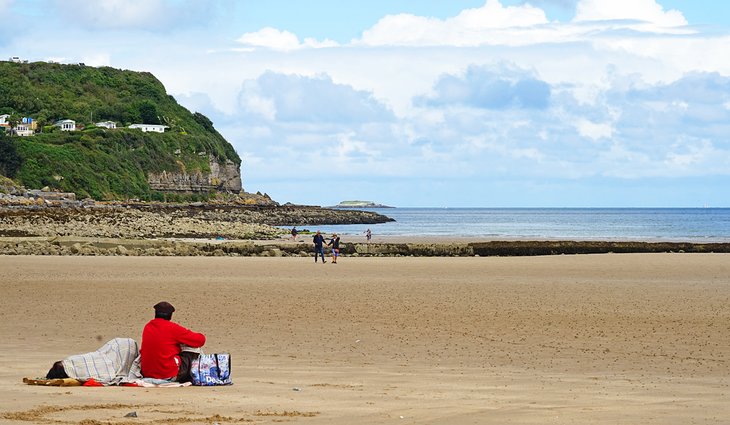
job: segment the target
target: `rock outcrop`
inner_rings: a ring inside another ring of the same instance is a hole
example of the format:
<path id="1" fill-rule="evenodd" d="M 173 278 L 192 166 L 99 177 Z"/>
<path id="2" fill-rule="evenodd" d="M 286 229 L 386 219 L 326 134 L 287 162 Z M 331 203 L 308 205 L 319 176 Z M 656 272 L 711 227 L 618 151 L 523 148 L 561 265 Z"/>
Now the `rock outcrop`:
<path id="1" fill-rule="evenodd" d="M 204 193 L 216 191 L 223 192 L 238 193 L 242 191 L 242 182 L 240 170 L 237 164 L 229 160 L 221 163 L 211 155 L 209 158 L 209 163 L 210 173 L 205 173 L 198 171 L 192 173 L 188 173 L 183 169 L 177 172 L 171 172 L 163 171 L 160 173 L 148 173 L 148 182 L 152 190 L 164 192 L 189 193 Z"/>
<path id="2" fill-rule="evenodd" d="M 356 211 L 341 211 L 312 207 L 249 206 L 223 204 L 105 204 L 52 204 L 42 199 L 22 206 L 0 206 L 0 237 L 47 237 L 62 236 L 134 239 L 161 238 L 244 239 L 270 240 L 278 238 L 283 234 L 288 235 L 288 229 L 277 226 L 333 224 L 376 223 L 391 220 L 387 217 L 372 212 Z"/>
<path id="3" fill-rule="evenodd" d="M 312 255 L 310 243 L 297 243 L 278 241 L 241 241 L 213 240 L 127 239 L 115 238 L 54 236 L 50 237 L 0 237 L 0 255 L 70 255 L 93 256 L 219 256 L 308 257 Z M 724 243 L 695 244 L 687 243 L 645 243 L 627 242 L 623 243 L 562 241 L 519 241 L 513 242 L 494 241 L 481 243 L 424 243 L 418 244 L 400 243 L 384 244 L 344 243 L 340 245 L 340 254 L 349 257 L 432 257 L 515 256 L 576 254 L 622 252 L 684 252 L 689 253 L 730 252 L 730 244 Z"/>

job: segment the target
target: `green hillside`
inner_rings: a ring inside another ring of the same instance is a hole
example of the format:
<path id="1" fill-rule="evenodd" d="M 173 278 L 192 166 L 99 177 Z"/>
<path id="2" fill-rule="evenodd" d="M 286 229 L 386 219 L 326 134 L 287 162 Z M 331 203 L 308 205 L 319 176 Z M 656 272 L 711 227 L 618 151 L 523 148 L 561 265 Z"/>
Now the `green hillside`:
<path id="1" fill-rule="evenodd" d="M 47 187 L 96 199 L 120 199 L 132 197 L 148 200 L 160 198 L 161 194 L 152 191 L 147 182 L 147 173 L 210 171 L 208 156 L 212 155 L 221 163 L 228 160 L 240 166 L 241 160 L 233 148 L 214 128 L 210 120 L 202 114 L 192 113 L 178 104 L 173 97 L 168 95 L 163 85 L 151 73 L 40 62 L 32 63 L 0 62 L 0 114 L 8 114 L 13 122 L 29 116 L 39 125 L 33 137 L 19 137 L 0 133 L 0 172 L 29 188 Z M 122 128 L 134 123 L 161 124 L 171 127 L 164 133 L 144 133 L 139 130 Z M 52 124 L 61 119 L 71 119 L 85 128 L 81 131 L 63 132 Z M 117 122 L 117 130 L 94 127 L 94 123 L 108 120 Z"/>

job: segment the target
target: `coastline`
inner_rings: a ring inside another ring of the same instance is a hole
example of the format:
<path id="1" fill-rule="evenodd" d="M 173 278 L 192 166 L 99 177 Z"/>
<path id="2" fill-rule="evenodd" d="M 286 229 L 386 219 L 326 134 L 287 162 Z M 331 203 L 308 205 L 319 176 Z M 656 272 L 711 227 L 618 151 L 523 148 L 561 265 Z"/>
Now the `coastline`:
<path id="1" fill-rule="evenodd" d="M 0 237 L 0 255 L 91 256 L 177 256 L 181 257 L 200 256 L 261 257 L 308 257 L 312 255 L 311 238 L 304 235 L 296 241 L 283 237 L 275 239 L 257 240 L 215 238 L 125 238 L 70 236 L 32 237 Z M 697 243 L 675 242 L 542 240 L 486 240 L 479 238 L 472 242 L 450 238 L 439 240 L 415 237 L 401 239 L 393 238 L 391 242 L 351 242 L 346 239 L 340 243 L 340 255 L 348 257 L 469 257 L 518 256 L 534 256 L 576 254 L 640 253 L 730 253 L 730 243 Z"/>
<path id="2" fill-rule="evenodd" d="M 730 243 L 730 238 L 643 238 L 639 239 L 625 238 L 577 238 L 555 237 L 539 237 L 541 238 L 518 236 L 466 236 L 444 235 L 384 235 L 374 234 L 370 243 L 400 243 L 423 244 L 455 244 L 486 243 L 499 241 L 518 242 L 556 242 L 563 241 L 586 242 L 631 242 L 654 243 L 686 243 L 695 244 L 718 243 Z M 361 243 L 368 243 L 364 235 L 339 234 L 344 242 Z"/>
<path id="3" fill-rule="evenodd" d="M 415 221 L 388 222 L 391 218 L 367 211 L 330 209 L 306 206 L 251 206 L 208 204 L 95 204 L 82 207 L 54 205 L 7 207 L 0 208 L 0 255 L 197 256 L 242 256 L 305 257 L 311 255 L 311 230 L 322 229 L 326 239 L 333 232 L 331 228 L 348 229 L 341 231 L 341 254 L 347 256 L 525 256 L 571 254 L 661 252 L 730 252 L 730 238 L 632 238 L 621 237 L 589 238 L 512 236 L 506 237 L 457 234 L 433 235 L 429 228 L 416 225 L 431 220 L 438 226 L 442 225 L 439 218 L 419 210 L 420 218 L 409 218 Z M 297 241 L 290 239 L 291 223 L 302 223 Z M 372 239 L 369 244 L 361 230 L 374 228 Z M 456 216 L 461 224 L 470 217 Z M 572 217 L 560 217 L 564 221 Z"/>

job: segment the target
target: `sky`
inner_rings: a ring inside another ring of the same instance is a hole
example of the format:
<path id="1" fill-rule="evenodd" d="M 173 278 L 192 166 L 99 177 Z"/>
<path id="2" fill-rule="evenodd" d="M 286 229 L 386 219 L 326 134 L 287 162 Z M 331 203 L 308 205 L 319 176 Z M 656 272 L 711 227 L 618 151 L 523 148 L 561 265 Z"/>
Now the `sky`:
<path id="1" fill-rule="evenodd" d="M 207 115 L 241 156 L 244 190 L 269 194 L 276 202 L 328 206 L 347 200 L 367 200 L 400 207 L 730 207 L 730 54 L 730 2 L 706 0 L 306 0 L 0 0 L 0 58 L 18 56 L 31 61 L 56 61 L 152 72 L 185 108 Z"/>

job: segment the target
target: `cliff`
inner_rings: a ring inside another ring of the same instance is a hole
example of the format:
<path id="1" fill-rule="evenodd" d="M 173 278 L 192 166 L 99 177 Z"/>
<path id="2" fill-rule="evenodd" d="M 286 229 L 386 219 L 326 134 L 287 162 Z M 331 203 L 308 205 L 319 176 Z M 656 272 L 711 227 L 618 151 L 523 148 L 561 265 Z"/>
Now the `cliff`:
<path id="1" fill-rule="evenodd" d="M 17 122 L 25 118 L 32 118 L 37 128 L 36 133 L 29 137 L 12 136 L 0 128 L 0 173 L 31 189 L 46 188 L 61 192 L 74 192 L 79 199 L 89 197 L 99 200 L 138 198 L 144 200 L 204 200 L 218 193 L 237 193 L 242 191 L 241 160 L 230 143 L 223 138 L 208 118 L 199 113 L 192 113 L 177 103 L 152 74 L 103 67 L 99 68 L 38 62 L 34 63 L 0 62 L 0 115 L 8 114 L 8 120 Z M 135 124 L 161 124 L 168 127 L 164 133 L 148 133 L 126 127 Z M 63 131 L 52 124 L 64 118 L 76 121 L 77 131 Z M 95 122 L 114 121 L 118 129 L 96 127 Z"/>
<path id="2" fill-rule="evenodd" d="M 150 189 L 158 191 L 184 193 L 198 193 L 218 191 L 237 193 L 242 190 L 242 183 L 239 166 L 228 159 L 223 163 L 218 162 L 213 156 L 208 156 L 210 172 L 203 172 L 199 170 L 189 173 L 183 169 L 176 171 L 163 171 L 159 173 L 149 172 L 147 179 Z"/>

